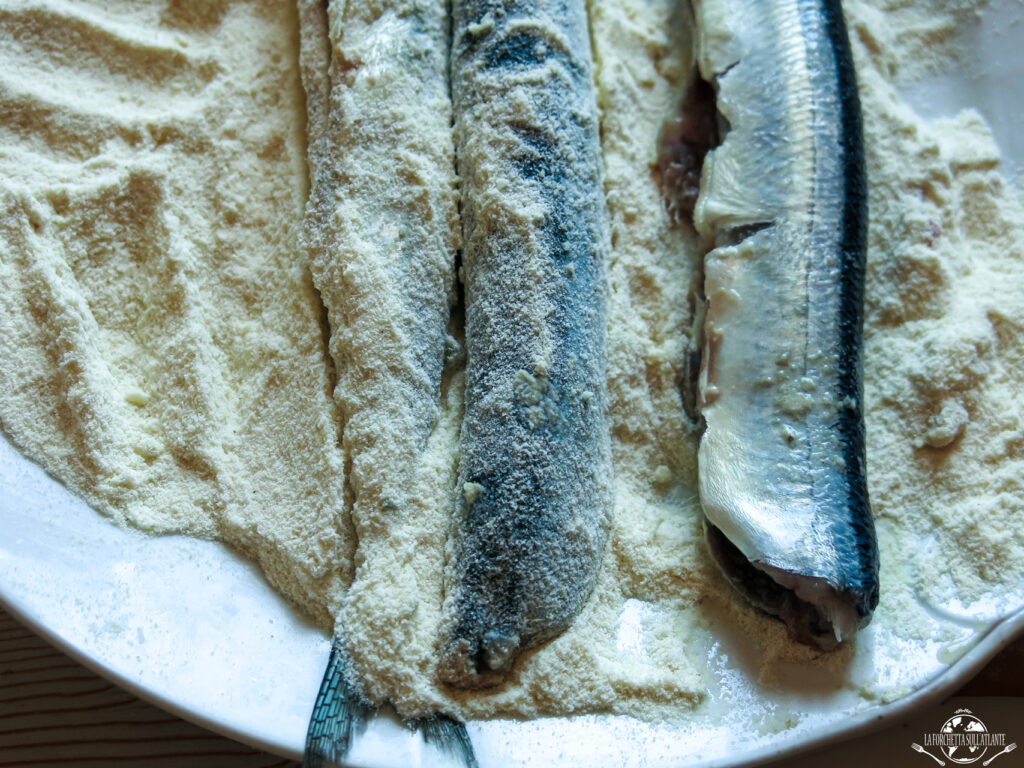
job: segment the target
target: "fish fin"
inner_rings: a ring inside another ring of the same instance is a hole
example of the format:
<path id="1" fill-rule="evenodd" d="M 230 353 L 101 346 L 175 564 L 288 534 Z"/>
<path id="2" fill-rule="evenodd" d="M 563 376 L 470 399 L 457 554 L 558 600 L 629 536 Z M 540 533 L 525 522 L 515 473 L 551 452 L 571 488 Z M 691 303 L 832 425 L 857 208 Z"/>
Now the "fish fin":
<path id="1" fill-rule="evenodd" d="M 342 768 L 355 740 L 378 715 L 378 709 L 367 702 L 348 682 L 345 653 L 337 636 L 332 643 L 329 659 L 310 719 L 303 758 L 303 768 Z M 452 761 L 452 765 L 461 768 L 479 768 L 465 725 L 445 715 L 435 714 L 430 716 L 406 722 L 407 727 L 421 734 L 424 742 Z"/>
<path id="2" fill-rule="evenodd" d="M 479 768 L 465 724 L 441 714 L 437 714 L 410 722 L 409 726 L 419 731 L 422 735 L 425 742 L 436 747 L 440 752 L 454 760 L 457 765 L 467 768 Z"/>
<path id="3" fill-rule="evenodd" d="M 336 637 L 332 643 L 328 664 L 314 705 L 308 728 L 302 768 L 332 768 L 342 765 L 358 732 L 364 730 L 367 724 L 376 714 L 376 709 L 364 701 L 350 686 L 346 677 L 344 654 L 339 641 Z"/>

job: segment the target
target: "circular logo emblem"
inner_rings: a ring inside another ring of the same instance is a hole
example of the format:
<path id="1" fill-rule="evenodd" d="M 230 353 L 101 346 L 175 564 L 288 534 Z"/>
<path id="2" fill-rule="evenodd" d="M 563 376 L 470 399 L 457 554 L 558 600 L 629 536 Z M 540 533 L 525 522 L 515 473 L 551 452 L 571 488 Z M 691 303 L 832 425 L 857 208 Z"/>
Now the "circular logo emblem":
<path id="1" fill-rule="evenodd" d="M 987 733 L 987 729 L 983 722 L 970 713 L 955 714 L 945 722 L 941 729 L 941 734 L 978 734 Z M 980 759 L 985 754 L 986 746 L 964 744 L 940 747 L 942 753 L 951 761 L 958 764 L 970 764 Z"/>

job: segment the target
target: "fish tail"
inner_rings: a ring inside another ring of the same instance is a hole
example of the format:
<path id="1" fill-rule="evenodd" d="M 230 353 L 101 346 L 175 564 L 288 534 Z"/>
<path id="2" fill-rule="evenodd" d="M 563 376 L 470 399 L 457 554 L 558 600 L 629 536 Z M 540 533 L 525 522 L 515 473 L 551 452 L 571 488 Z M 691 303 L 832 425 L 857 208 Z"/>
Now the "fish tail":
<path id="1" fill-rule="evenodd" d="M 425 742 L 434 746 L 437 750 L 453 760 L 456 764 L 465 768 L 479 768 L 477 760 L 464 723 L 460 722 L 442 714 L 436 714 L 431 716 L 409 722 L 408 725 L 421 733 Z"/>
<path id="2" fill-rule="evenodd" d="M 356 736 L 376 714 L 376 708 L 368 704 L 353 690 L 346 677 L 345 655 L 338 638 L 334 638 L 327 666 L 313 709 L 308 727 L 302 768 L 330 768 L 341 765 L 348 753 Z"/>
<path id="3" fill-rule="evenodd" d="M 335 637 L 332 643 L 330 655 L 309 723 L 303 759 L 303 768 L 343 768 L 355 741 L 381 713 L 361 695 L 350 681 L 347 657 L 339 639 Z M 446 759 L 444 763 L 454 768 L 479 768 L 465 725 L 445 715 L 438 713 L 426 717 L 403 722 L 406 727 L 421 734 L 424 742 Z"/>

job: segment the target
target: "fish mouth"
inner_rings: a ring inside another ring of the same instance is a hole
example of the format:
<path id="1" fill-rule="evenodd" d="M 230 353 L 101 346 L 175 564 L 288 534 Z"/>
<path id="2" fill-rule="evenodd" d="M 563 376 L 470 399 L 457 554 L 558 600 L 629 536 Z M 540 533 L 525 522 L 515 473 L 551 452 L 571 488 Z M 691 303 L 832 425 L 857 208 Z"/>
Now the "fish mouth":
<path id="1" fill-rule="evenodd" d="M 790 635 L 796 641 L 828 651 L 834 650 L 843 640 L 854 635 L 856 631 L 867 620 L 862 620 L 851 598 L 838 591 L 823 578 L 789 571 L 749 558 L 718 528 L 705 517 L 704 522 L 706 540 L 713 559 L 734 588 L 759 609 L 782 620 L 786 625 Z"/>

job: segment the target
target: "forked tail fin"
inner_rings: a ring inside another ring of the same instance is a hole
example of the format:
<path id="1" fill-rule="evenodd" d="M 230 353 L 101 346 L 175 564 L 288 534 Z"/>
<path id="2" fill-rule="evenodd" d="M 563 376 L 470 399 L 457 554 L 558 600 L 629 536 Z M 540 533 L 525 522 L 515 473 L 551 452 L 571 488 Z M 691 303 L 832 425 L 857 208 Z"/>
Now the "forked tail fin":
<path id="1" fill-rule="evenodd" d="M 454 765 L 470 768 L 479 768 L 466 728 L 465 724 L 439 713 L 431 716 L 407 723 L 409 727 L 419 731 L 423 736 L 425 742 L 436 747 L 438 751 L 450 758 Z"/>
<path id="2" fill-rule="evenodd" d="M 346 673 L 345 655 L 339 640 L 334 638 L 326 670 L 314 705 L 307 732 L 303 768 L 343 768 L 349 764 L 345 762 L 360 734 L 364 733 L 378 717 L 386 717 L 370 704 L 349 684 Z M 425 743 L 454 768 L 479 768 L 464 724 L 441 714 L 402 723 L 406 728 L 421 735 Z"/>
<path id="3" fill-rule="evenodd" d="M 368 722 L 375 714 L 375 709 L 360 698 L 348 685 L 344 670 L 344 654 L 336 637 L 332 644 L 329 659 L 308 726 L 303 764 L 303 768 L 330 768 L 343 765 L 358 730 L 363 730 Z"/>

